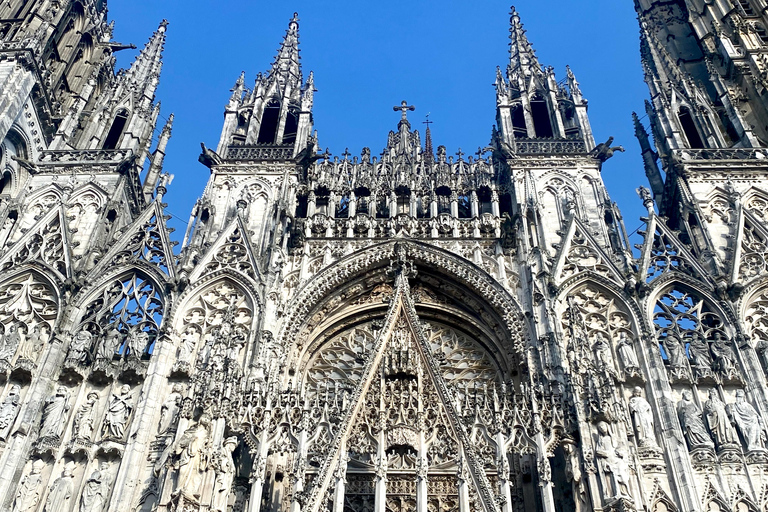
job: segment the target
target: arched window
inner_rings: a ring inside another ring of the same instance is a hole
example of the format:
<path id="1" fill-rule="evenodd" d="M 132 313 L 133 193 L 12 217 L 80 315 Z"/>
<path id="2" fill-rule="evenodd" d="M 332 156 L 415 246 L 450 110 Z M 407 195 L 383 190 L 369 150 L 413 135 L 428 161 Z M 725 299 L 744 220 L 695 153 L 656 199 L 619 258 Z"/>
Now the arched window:
<path id="1" fill-rule="evenodd" d="M 689 145 L 693 149 L 701 149 L 705 147 L 704 143 L 697 128 L 690 110 L 686 107 L 681 107 L 678 114 L 679 119 Z"/>
<path id="2" fill-rule="evenodd" d="M 539 138 L 552 138 L 554 135 L 548 106 L 546 100 L 537 98 L 531 101 L 531 112 L 533 119 L 536 135 Z"/>
<path id="3" fill-rule="evenodd" d="M 343 195 L 340 199 L 336 208 L 335 218 L 349 218 L 349 209 L 350 199 L 348 195 Z"/>
<path id="4" fill-rule="evenodd" d="M 397 203 L 397 214 L 409 214 L 410 208 L 410 198 L 411 192 L 407 187 L 401 186 L 396 189 Z"/>
<path id="5" fill-rule="evenodd" d="M 128 111 L 124 109 L 118 110 L 118 112 L 106 137 L 102 149 L 116 149 L 118 145 L 128 119 Z"/>
<path id="6" fill-rule="evenodd" d="M 516 138 L 524 138 L 528 137 L 527 129 L 525 121 L 524 110 L 521 104 L 512 109 L 512 115 L 513 133 Z"/>
<path id="7" fill-rule="evenodd" d="M 492 207 L 492 195 L 491 191 L 489 187 L 481 187 L 476 191 L 479 205 L 478 211 L 480 215 L 493 212 Z"/>
<path id="8" fill-rule="evenodd" d="M 280 113 L 280 104 L 275 99 L 266 106 L 264 113 L 263 113 L 257 142 L 260 144 L 274 144 L 277 133 Z"/>
<path id="9" fill-rule="evenodd" d="M 283 144 L 292 144 L 295 142 L 297 134 L 299 114 L 294 110 L 290 110 L 287 116 L 286 120 L 283 137 Z"/>
<path id="10" fill-rule="evenodd" d="M 469 196 L 466 194 L 458 194 L 458 218 L 471 218 L 471 202 Z"/>
<path id="11" fill-rule="evenodd" d="M 355 189 L 356 203 L 356 214 L 372 214 L 369 210 L 370 194 L 370 190 L 364 187 L 359 187 Z"/>

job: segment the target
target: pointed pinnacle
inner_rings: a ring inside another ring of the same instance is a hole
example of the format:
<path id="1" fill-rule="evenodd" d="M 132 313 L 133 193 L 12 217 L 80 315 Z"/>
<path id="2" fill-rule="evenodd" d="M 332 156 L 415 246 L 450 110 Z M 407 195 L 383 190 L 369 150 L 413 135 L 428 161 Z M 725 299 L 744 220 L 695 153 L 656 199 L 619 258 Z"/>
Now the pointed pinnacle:
<path id="1" fill-rule="evenodd" d="M 513 5 L 510 12 L 510 75 L 522 72 L 523 77 L 541 73 L 541 68 L 532 46 L 528 40 L 527 36 L 519 15 Z"/>
<path id="2" fill-rule="evenodd" d="M 299 34 L 298 13 L 294 13 L 294 17 L 290 20 L 288 29 L 284 37 L 275 60 L 271 69 L 269 78 L 278 77 L 283 80 L 292 77 L 301 77 L 299 47 Z"/>

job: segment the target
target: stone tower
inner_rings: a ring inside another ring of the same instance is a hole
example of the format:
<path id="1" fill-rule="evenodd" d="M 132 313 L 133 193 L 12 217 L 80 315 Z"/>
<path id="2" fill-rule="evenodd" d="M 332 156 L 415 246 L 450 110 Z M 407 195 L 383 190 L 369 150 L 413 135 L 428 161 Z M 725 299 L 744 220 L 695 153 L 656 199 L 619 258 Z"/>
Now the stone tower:
<path id="1" fill-rule="evenodd" d="M 244 74 L 234 82 L 216 149 L 203 146 L 199 160 L 212 174 L 193 211 L 179 252 L 174 253 L 163 203 L 170 177 L 161 171 L 174 116 L 152 141 L 160 113 L 155 100 L 167 23 L 163 21 L 129 69 L 115 72 L 113 53 L 127 46 L 112 42 L 103 1 L 8 1 L 0 5 L 0 222 L 0 509 L 18 512 L 442 512 L 767 510 L 765 435 L 768 413 L 765 251 L 768 237 L 762 222 L 768 203 L 768 186 L 762 187 L 764 101 L 761 78 L 765 7 L 752 2 L 638 1 L 643 60 L 653 101 L 648 106 L 656 148 L 638 117 L 634 120 L 652 190 L 638 189 L 648 211 L 643 243 L 633 252 L 618 209 L 606 192 L 600 171 L 621 146 L 595 142 L 584 97 L 572 69 L 559 82 L 552 68 L 541 66 L 514 7 L 510 15 L 510 62 L 496 71 L 496 123 L 489 145 L 470 155 L 449 151 L 412 127 L 414 106 L 401 102 L 379 154 L 319 153 L 313 118 L 314 75 L 303 75 L 299 51 L 299 18 L 293 15 L 272 66 L 248 88 Z"/>

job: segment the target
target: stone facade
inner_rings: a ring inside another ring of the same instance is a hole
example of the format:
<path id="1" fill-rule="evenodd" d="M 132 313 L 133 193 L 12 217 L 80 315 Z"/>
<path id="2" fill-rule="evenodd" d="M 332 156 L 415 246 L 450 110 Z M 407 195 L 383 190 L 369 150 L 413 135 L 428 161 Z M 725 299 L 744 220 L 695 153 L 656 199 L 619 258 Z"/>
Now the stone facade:
<path id="1" fill-rule="evenodd" d="M 400 119 L 380 155 L 320 154 L 313 131 L 314 76 L 304 77 L 298 60 L 299 20 L 293 16 L 272 68 L 249 89 L 241 75 L 232 91 L 219 144 L 198 157 L 212 175 L 192 214 L 179 252 L 174 250 L 163 202 L 170 177 L 161 171 L 173 115 L 150 147 L 160 108 L 155 101 L 167 24 L 163 21 L 129 69 L 115 73 L 114 53 L 126 47 L 112 41 L 103 0 L 8 0 L 0 5 L 0 510 L 17 512 L 306 512 L 768 511 L 768 385 L 768 229 L 768 124 L 766 0 L 638 0 L 642 56 L 652 100 L 646 105 L 656 147 L 636 115 L 635 124 L 651 189 L 637 189 L 648 211 L 642 244 L 633 247 L 599 174 L 603 163 L 622 148 L 594 141 L 582 92 L 570 68 L 562 81 L 539 63 L 514 8 L 510 17 L 510 64 L 496 73 L 496 126 L 487 149 L 453 156 L 411 127 L 407 102 L 393 107 Z"/>

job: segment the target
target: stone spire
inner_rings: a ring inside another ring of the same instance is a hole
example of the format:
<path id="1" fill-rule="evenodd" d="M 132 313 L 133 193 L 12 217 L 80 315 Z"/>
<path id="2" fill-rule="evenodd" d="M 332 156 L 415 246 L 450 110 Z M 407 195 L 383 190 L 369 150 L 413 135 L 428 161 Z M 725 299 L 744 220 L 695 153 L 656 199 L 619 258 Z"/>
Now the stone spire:
<path id="1" fill-rule="evenodd" d="M 151 200 L 152 194 L 157 184 L 160 175 L 162 171 L 163 163 L 168 142 L 171 136 L 174 118 L 173 112 L 168 118 L 159 136 L 157 146 L 153 154 L 150 167 L 143 186 L 143 192 L 148 203 Z"/>
<path id="2" fill-rule="evenodd" d="M 137 95 L 141 92 L 144 102 L 151 103 L 158 85 L 160 74 L 162 67 L 162 55 L 166 38 L 166 28 L 168 24 L 168 20 L 162 20 L 159 26 L 125 74 L 123 79 L 128 86 L 134 90 Z"/>
<path id="3" fill-rule="evenodd" d="M 289 21 L 289 26 L 269 74 L 269 79 L 276 79 L 282 84 L 291 81 L 296 82 L 300 88 L 302 80 L 300 65 L 299 34 L 298 13 L 294 13 L 293 18 Z"/>
<path id="4" fill-rule="evenodd" d="M 521 78 L 541 74 L 541 66 L 529 41 L 519 15 L 513 5 L 510 14 L 510 61 L 507 73 L 510 81 L 514 86 Z"/>
<path id="5" fill-rule="evenodd" d="M 429 114 L 427 114 L 425 124 L 426 124 L 425 137 L 425 146 L 423 156 L 425 163 L 429 164 L 433 163 L 434 159 L 433 143 L 432 142 L 430 126 L 433 122 L 429 120 Z"/>

